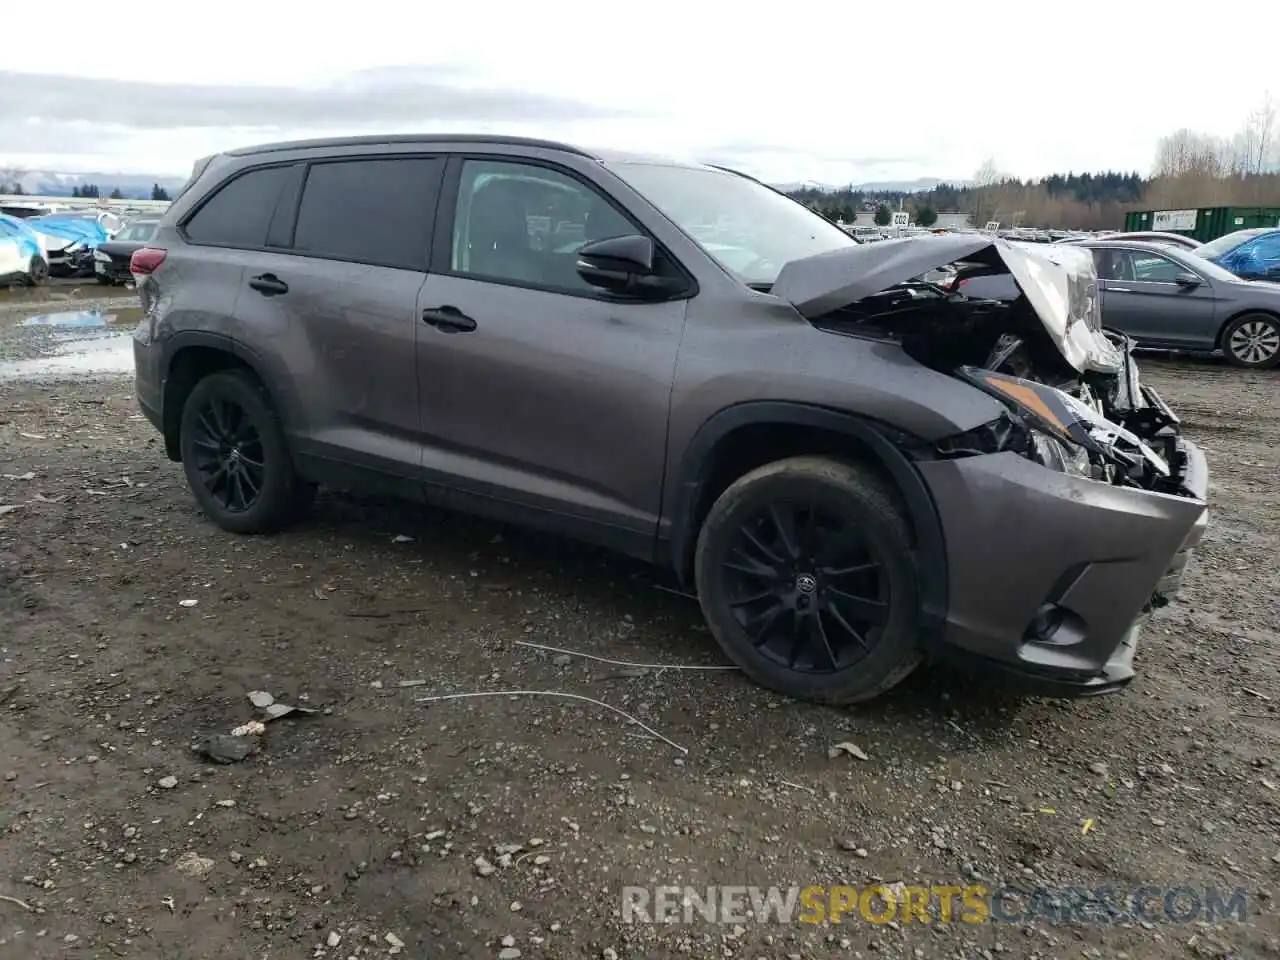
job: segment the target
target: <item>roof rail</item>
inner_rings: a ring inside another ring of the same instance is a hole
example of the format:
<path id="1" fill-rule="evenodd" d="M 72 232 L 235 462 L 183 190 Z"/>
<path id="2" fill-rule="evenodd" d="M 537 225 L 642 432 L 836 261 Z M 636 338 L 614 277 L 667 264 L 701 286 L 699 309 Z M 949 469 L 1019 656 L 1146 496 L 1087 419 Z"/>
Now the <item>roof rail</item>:
<path id="1" fill-rule="evenodd" d="M 232 149 L 224 152 L 230 156 L 249 156 L 262 153 L 281 152 L 298 149 L 325 148 L 368 145 L 432 143 L 474 143 L 530 147 L 554 150 L 596 159 L 590 152 L 574 146 L 550 140 L 513 136 L 459 133 L 455 134 L 409 134 L 353 136 L 310 139 L 263 144 Z"/>

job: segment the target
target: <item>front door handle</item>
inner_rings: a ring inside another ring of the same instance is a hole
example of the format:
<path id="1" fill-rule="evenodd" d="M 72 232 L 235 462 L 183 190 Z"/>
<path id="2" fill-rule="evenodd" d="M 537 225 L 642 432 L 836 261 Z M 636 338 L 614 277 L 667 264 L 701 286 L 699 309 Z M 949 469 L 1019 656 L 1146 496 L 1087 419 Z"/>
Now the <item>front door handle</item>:
<path id="1" fill-rule="evenodd" d="M 1106 287 L 1107 292 L 1118 293 L 1129 293 L 1133 292 L 1130 288 L 1114 287 Z"/>
<path id="2" fill-rule="evenodd" d="M 267 273 L 251 278 L 248 282 L 248 286 L 266 296 L 280 295 L 288 292 L 288 285 L 273 274 Z"/>
<path id="3" fill-rule="evenodd" d="M 435 308 L 425 309 L 422 316 L 424 322 L 446 333 L 474 331 L 477 327 L 476 321 L 453 306 L 446 305 Z"/>

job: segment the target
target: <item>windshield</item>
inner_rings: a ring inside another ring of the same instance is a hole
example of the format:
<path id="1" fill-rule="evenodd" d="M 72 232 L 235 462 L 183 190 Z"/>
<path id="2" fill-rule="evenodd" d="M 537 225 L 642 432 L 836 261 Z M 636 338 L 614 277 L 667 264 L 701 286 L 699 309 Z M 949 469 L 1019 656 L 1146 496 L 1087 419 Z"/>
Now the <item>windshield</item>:
<path id="1" fill-rule="evenodd" d="M 1203 247 L 1192 251 L 1181 250 L 1177 252 L 1186 258 L 1186 264 L 1202 275 L 1212 280 L 1224 282 L 1239 282 L 1240 278 L 1214 263 L 1204 258 Z"/>
<path id="2" fill-rule="evenodd" d="M 722 266 L 748 284 L 772 285 L 786 262 L 857 244 L 853 237 L 800 204 L 759 183 L 742 176 L 712 169 L 637 162 L 613 163 L 610 168 L 674 222 Z"/>
<path id="3" fill-rule="evenodd" d="M 144 242 L 150 240 L 156 229 L 156 221 L 143 221 L 129 224 L 116 235 L 115 239 L 123 241 L 140 241 Z"/>
<path id="4" fill-rule="evenodd" d="M 1195 248 L 1194 253 L 1201 257 L 1207 258 L 1220 256 L 1228 252 L 1244 242 L 1265 232 L 1263 229 L 1235 231 Z"/>

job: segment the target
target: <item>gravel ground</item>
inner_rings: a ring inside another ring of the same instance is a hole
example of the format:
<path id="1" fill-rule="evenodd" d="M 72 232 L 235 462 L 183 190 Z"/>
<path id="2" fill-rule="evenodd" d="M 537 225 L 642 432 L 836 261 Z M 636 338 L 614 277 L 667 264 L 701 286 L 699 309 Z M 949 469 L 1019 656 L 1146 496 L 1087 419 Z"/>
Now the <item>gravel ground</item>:
<path id="1" fill-rule="evenodd" d="M 1147 376 L 1181 412 L 1210 457 L 1215 514 L 1181 600 L 1158 613 L 1140 653 L 1141 677 L 1121 696 L 1067 703 L 1006 698 L 935 670 L 917 675 L 883 701 L 852 711 L 797 704 L 759 689 L 732 671 L 638 670 L 521 646 L 533 642 L 631 662 L 692 665 L 723 663 L 693 604 L 643 567 L 570 544 L 474 520 L 324 491 L 313 518 L 277 538 L 235 538 L 205 523 L 134 403 L 128 379 L 0 383 L 0 503 L 19 507 L 0 516 L 0 841 L 0 956 L 7 957 L 577 957 L 1077 957 L 1280 956 L 1274 894 L 1280 871 L 1280 684 L 1277 679 L 1280 417 L 1276 377 L 1205 364 L 1147 360 Z M 654 926 L 620 921 L 623 884 L 866 885 L 874 882 L 1034 887 L 1063 888 L 1215 887 L 1246 892 L 1247 920 L 1181 923 L 1155 922 L 873 923 Z M 259 689 L 317 712 L 270 721 L 258 752 L 238 763 L 211 764 L 192 748 L 257 716 L 246 694 Z M 424 695 L 507 690 L 563 691 L 601 699 L 638 717 L 682 751 L 591 703 L 529 696 L 417 703 Z M 828 751 L 839 742 L 855 743 L 865 757 Z"/>

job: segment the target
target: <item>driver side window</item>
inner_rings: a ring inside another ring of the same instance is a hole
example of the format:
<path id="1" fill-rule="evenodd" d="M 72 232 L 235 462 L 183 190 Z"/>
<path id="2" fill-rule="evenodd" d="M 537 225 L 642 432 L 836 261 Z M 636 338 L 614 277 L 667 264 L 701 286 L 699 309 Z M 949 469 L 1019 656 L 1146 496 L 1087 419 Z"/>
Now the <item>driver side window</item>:
<path id="1" fill-rule="evenodd" d="M 641 232 L 595 189 L 577 179 L 547 167 L 510 161 L 466 160 L 462 167 L 456 206 L 450 267 L 457 275 L 571 293 L 592 294 L 599 292 L 577 274 L 577 251 L 587 242 Z"/>
<path id="2" fill-rule="evenodd" d="M 1174 283 L 1179 275 L 1189 271 L 1164 256 L 1142 252 L 1130 252 L 1133 272 L 1133 280 L 1142 282 Z"/>

